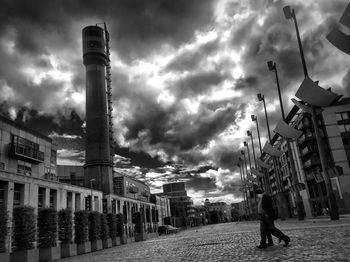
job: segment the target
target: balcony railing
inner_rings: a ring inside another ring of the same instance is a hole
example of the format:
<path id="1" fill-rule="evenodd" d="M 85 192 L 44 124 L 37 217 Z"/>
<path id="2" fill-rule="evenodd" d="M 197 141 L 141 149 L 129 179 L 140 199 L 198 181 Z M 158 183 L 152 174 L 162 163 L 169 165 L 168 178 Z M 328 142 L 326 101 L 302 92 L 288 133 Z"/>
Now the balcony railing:
<path id="1" fill-rule="evenodd" d="M 12 155 L 27 160 L 31 162 L 44 162 L 44 152 L 37 150 L 36 150 L 31 147 L 26 146 L 18 144 L 14 142 L 12 142 L 10 151 Z"/>
<path id="2" fill-rule="evenodd" d="M 139 189 L 137 187 L 133 186 L 131 186 L 131 188 L 130 186 L 128 190 L 129 192 L 130 193 L 135 194 L 139 192 Z"/>

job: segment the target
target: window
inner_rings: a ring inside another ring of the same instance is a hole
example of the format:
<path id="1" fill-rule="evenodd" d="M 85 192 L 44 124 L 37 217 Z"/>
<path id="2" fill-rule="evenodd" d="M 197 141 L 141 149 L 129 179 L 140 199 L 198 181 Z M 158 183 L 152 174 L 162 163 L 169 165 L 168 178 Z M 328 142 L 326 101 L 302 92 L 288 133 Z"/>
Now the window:
<path id="1" fill-rule="evenodd" d="M 32 172 L 32 165 L 31 163 L 20 160 L 18 160 L 17 169 L 17 173 L 20 174 L 30 176 Z"/>
<path id="2" fill-rule="evenodd" d="M 50 192 L 49 207 L 52 208 L 56 208 L 55 205 L 55 201 L 57 193 L 56 190 L 52 190 L 51 188 Z"/>
<path id="3" fill-rule="evenodd" d="M 23 185 L 15 183 L 14 185 L 14 189 L 13 204 L 15 206 L 21 205 L 21 197 Z"/>
<path id="4" fill-rule="evenodd" d="M 38 208 L 43 208 L 44 206 L 44 200 L 45 192 L 45 188 L 43 188 L 39 187 L 38 192 Z"/>
<path id="5" fill-rule="evenodd" d="M 56 164 L 57 160 L 57 151 L 53 149 L 52 148 L 51 153 L 50 161 L 52 164 Z"/>
<path id="6" fill-rule="evenodd" d="M 338 124 L 339 129 L 340 133 L 345 133 L 350 132 L 350 124 Z"/>
<path id="7" fill-rule="evenodd" d="M 0 163 L 0 170 L 4 170 L 5 168 L 5 163 L 1 162 Z"/>
<path id="8" fill-rule="evenodd" d="M 0 181 L 0 205 L 6 204 L 5 203 L 5 194 L 6 182 L 2 181 Z"/>

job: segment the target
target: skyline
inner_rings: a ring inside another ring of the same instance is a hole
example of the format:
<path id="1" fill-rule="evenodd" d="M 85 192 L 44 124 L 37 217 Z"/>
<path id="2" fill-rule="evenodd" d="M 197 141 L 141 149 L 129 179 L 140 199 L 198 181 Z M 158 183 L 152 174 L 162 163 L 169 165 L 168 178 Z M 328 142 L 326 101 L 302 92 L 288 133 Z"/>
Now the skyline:
<path id="1" fill-rule="evenodd" d="M 247 1 L 243 4 L 238 1 L 153 1 L 113 2 L 67 3 L 37 1 L 29 5 L 18 1 L 7 1 L 1 11 L 0 40 L 3 65 L 0 69 L 1 112 L 53 138 L 59 145 L 58 155 L 60 164 L 82 164 L 84 160 L 83 127 L 85 108 L 85 84 L 82 54 L 81 31 L 85 26 L 105 21 L 110 31 L 115 137 L 117 143 L 116 160 L 119 170 L 149 183 L 153 192 L 160 192 L 162 183 L 178 180 L 186 182 L 188 193 L 197 204 L 205 199 L 232 202 L 239 199 L 241 194 L 236 185 L 240 185 L 240 174 L 235 162 L 245 140 L 250 143 L 245 131 L 252 130 L 256 150 L 258 146 L 255 124 L 250 119 L 251 114 L 258 115 L 263 145 L 268 138 L 261 104 L 256 99 L 256 93 L 264 93 L 272 130 L 280 117 L 277 91 L 273 74 L 268 71 L 266 61 L 273 60 L 277 63 L 286 113 L 292 106 L 291 100 L 304 77 L 293 24 L 284 18 L 282 7 L 290 4 L 296 11 L 310 76 L 320 81 L 322 88 L 332 87 L 332 91 L 348 96 L 350 76 L 347 57 L 333 47 L 325 38 L 345 10 L 347 1 L 313 3 L 305 1 Z"/>

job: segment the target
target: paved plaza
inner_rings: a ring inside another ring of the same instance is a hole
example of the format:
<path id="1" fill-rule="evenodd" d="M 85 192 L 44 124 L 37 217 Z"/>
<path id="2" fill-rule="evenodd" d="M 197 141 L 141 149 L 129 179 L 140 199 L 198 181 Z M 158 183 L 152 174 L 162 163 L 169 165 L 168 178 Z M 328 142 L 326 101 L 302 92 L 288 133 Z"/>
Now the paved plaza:
<path id="1" fill-rule="evenodd" d="M 291 219 L 284 221 L 277 220 L 275 225 L 292 238 L 290 246 L 284 247 L 274 238 L 275 246 L 260 250 L 255 247 L 259 242 L 259 225 L 257 221 L 243 222 L 236 222 L 203 226 L 182 231 L 176 234 L 157 237 L 143 242 L 136 242 L 88 254 L 60 260 L 63 262 L 74 261 L 89 262 L 96 261 L 100 262 L 119 261 L 179 262 L 186 261 L 208 261 L 212 262 L 221 261 L 325 261 L 350 261 L 350 216 L 341 216 L 340 221 L 331 221 L 326 218 L 309 219 L 302 221 Z"/>

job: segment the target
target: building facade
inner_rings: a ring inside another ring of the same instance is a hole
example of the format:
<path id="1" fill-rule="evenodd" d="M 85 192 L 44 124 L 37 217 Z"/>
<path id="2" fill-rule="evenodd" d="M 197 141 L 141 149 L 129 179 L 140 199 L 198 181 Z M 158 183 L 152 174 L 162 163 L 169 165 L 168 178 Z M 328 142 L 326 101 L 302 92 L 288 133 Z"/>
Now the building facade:
<path id="1" fill-rule="evenodd" d="M 350 161 L 350 98 L 344 98 L 335 102 L 330 106 L 322 108 L 322 113 L 318 115 L 318 121 L 319 129 L 325 150 L 325 154 L 326 162 L 331 179 L 332 187 L 335 193 L 340 213 L 350 213 L 350 169 L 349 165 Z M 291 143 L 292 152 L 298 180 L 299 184 L 298 188 L 303 201 L 306 216 L 314 216 L 325 215 L 329 209 L 327 195 L 326 185 L 322 174 L 322 170 L 313 123 L 310 114 L 299 109 L 295 106 L 291 110 L 286 119 L 290 126 L 303 132 L 300 137 Z M 286 204 L 287 215 L 291 217 L 296 215 L 296 208 L 295 193 L 293 189 L 294 182 L 292 177 L 286 140 L 276 135 L 272 139 L 274 147 L 283 152 L 278 161 L 276 176 L 271 157 L 267 154 L 263 154 L 262 159 L 270 165 L 269 174 L 269 185 L 275 199 L 280 190 L 282 191 Z"/>
<path id="2" fill-rule="evenodd" d="M 34 207 L 36 214 L 40 208 L 49 207 L 59 210 L 69 207 L 72 211 L 87 210 L 92 210 L 100 212 L 123 213 L 125 220 L 125 230 L 128 236 L 134 236 L 134 226 L 132 218 L 134 213 L 140 211 L 144 216 L 144 226 L 146 232 L 155 232 L 158 226 L 164 224 L 164 217 L 170 216 L 170 204 L 168 198 L 157 197 L 153 204 L 150 200 L 150 190 L 144 183 L 133 179 L 129 177 L 124 179 L 126 189 L 136 185 L 139 194 L 131 194 L 127 191 L 122 195 L 112 194 L 106 195 L 101 191 L 90 188 L 82 187 L 84 171 L 83 166 L 57 166 L 57 147 L 50 138 L 0 115 L 0 203 L 6 207 L 9 217 L 8 249 L 11 250 L 12 214 L 14 206 L 27 205 Z"/>

